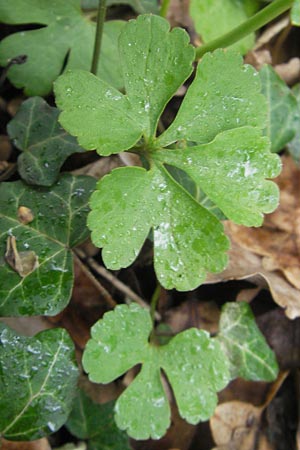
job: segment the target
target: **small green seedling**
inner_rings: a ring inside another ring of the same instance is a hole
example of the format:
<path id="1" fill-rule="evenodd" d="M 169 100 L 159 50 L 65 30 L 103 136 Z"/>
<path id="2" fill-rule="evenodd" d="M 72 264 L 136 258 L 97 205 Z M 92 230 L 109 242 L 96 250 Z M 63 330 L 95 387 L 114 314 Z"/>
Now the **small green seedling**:
<path id="1" fill-rule="evenodd" d="M 99 383 L 109 383 L 137 364 L 142 364 L 141 371 L 117 401 L 115 408 L 115 419 L 119 428 L 126 430 L 130 436 L 139 439 L 158 439 L 164 435 L 170 424 L 170 411 L 169 402 L 161 378 L 162 369 L 173 389 L 180 415 L 190 423 L 194 424 L 208 419 L 212 415 L 217 404 L 217 392 L 225 387 L 231 379 L 240 376 L 249 379 L 272 381 L 276 378 L 278 370 L 276 359 L 257 327 L 249 306 L 245 303 L 229 303 L 224 308 L 221 318 L 219 335 L 212 339 L 206 331 L 193 328 L 180 333 L 163 346 L 155 346 L 148 342 L 152 327 L 152 321 L 149 312 L 135 304 L 118 306 L 111 312 L 105 314 L 103 319 L 97 322 L 92 329 L 92 337 L 86 347 L 83 358 L 83 365 L 91 381 Z"/>
<path id="2" fill-rule="evenodd" d="M 185 171 L 213 203 L 232 221 L 248 226 L 260 226 L 263 220 L 263 214 L 273 211 L 278 203 L 278 187 L 272 182 L 265 179 L 277 176 L 281 167 L 279 158 L 269 152 L 269 140 L 261 134 L 266 127 L 267 113 L 265 99 L 261 93 L 260 80 L 252 66 L 243 65 L 242 58 L 234 52 L 219 50 L 204 56 L 198 67 L 195 79 L 190 86 L 174 121 L 166 131 L 157 137 L 157 124 L 167 103 L 191 73 L 195 50 L 188 44 L 188 35 L 181 29 L 173 29 L 170 33 L 168 21 L 156 16 L 143 15 L 127 24 L 120 36 L 119 49 L 126 93 L 122 94 L 111 86 L 87 72 L 71 71 L 59 78 L 55 85 L 57 106 L 63 111 L 59 121 L 70 134 L 77 136 L 79 144 L 86 149 L 96 149 L 102 156 L 127 150 L 138 152 L 147 163 L 147 168 L 131 167 L 117 169 L 100 181 L 90 201 L 91 211 L 88 220 L 93 242 L 103 249 L 102 256 L 107 267 L 114 270 L 129 266 L 135 260 L 152 227 L 153 233 L 155 270 L 159 281 L 166 289 L 190 290 L 196 288 L 205 278 L 207 272 L 219 272 L 227 265 L 228 240 L 224 234 L 222 224 L 205 206 L 198 203 L 171 175 L 166 168 L 166 163 Z"/>

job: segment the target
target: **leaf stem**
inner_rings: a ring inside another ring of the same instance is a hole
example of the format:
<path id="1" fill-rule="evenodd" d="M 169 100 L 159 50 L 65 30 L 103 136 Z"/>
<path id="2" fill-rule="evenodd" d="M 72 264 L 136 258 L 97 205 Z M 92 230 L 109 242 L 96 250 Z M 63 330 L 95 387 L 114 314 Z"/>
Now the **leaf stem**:
<path id="1" fill-rule="evenodd" d="M 103 29 L 106 13 L 106 0 L 99 0 L 98 12 L 97 17 L 97 21 L 94 47 L 92 63 L 91 68 L 91 73 L 96 75 L 97 73 L 100 56 L 101 46 L 102 41 Z"/>
<path id="2" fill-rule="evenodd" d="M 167 14 L 169 8 L 170 0 L 162 0 L 161 6 L 160 9 L 160 16 L 166 18 Z"/>
<path id="3" fill-rule="evenodd" d="M 290 9 L 294 2 L 294 0 L 276 0 L 261 10 L 253 16 L 229 32 L 211 41 L 196 49 L 196 59 L 200 59 L 205 53 L 212 51 L 218 48 L 225 48 L 237 42 L 249 34 L 259 29 L 283 13 Z"/>
<path id="4" fill-rule="evenodd" d="M 158 283 L 155 289 L 151 299 L 150 308 L 150 313 L 153 324 L 154 323 L 155 317 L 155 313 L 157 304 L 160 296 L 161 290 L 161 285 Z"/>

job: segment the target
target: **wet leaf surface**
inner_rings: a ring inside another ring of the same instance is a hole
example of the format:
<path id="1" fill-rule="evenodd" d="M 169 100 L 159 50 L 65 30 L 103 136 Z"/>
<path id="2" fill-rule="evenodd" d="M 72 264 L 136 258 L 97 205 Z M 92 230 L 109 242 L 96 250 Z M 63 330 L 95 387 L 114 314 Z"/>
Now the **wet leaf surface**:
<path id="1" fill-rule="evenodd" d="M 60 311 L 69 301 L 73 284 L 73 270 L 72 255 L 70 249 L 87 238 L 88 232 L 85 223 L 88 210 L 87 203 L 96 181 L 90 177 L 73 177 L 69 175 L 64 175 L 51 190 L 40 188 L 31 188 L 20 181 L 9 183 L 2 183 L 0 189 L 0 216 L 1 226 L 0 249 L 0 277 L 2 281 L 0 289 L 1 298 L 0 311 L 2 316 L 19 315 L 33 315 L 44 314 L 53 315 Z M 15 272 L 4 258 L 7 251 L 7 239 L 15 239 L 15 255 L 11 246 L 10 251 L 11 258 L 21 258 L 33 252 L 38 263 L 29 272 L 20 274 L 20 269 Z M 18 216 L 19 205 L 25 206 L 33 212 L 34 220 L 27 224 L 20 222 Z"/>
<path id="2" fill-rule="evenodd" d="M 232 378 L 240 377 L 251 380 L 272 381 L 278 376 L 278 367 L 275 355 L 268 345 L 264 337 L 259 330 L 256 324 L 255 319 L 248 304 L 239 302 L 240 303 L 228 303 L 223 307 L 220 322 L 220 330 L 217 338 L 221 343 L 229 359 Z"/>
<path id="3" fill-rule="evenodd" d="M 96 323 L 92 329 L 92 338 L 88 343 L 83 358 L 84 369 L 88 372 L 92 382 L 105 383 L 113 380 L 138 363 L 142 364 L 141 372 L 119 398 L 115 407 L 117 425 L 122 429 L 126 429 L 129 435 L 138 439 L 146 439 L 150 437 L 157 439 L 163 435 L 170 424 L 170 410 L 167 398 L 162 384 L 160 370 L 164 370 L 173 388 L 181 416 L 191 423 L 196 423 L 200 420 L 205 420 L 212 414 L 217 402 L 216 391 L 222 389 L 229 381 L 228 367 L 219 343 L 210 339 L 207 332 L 195 329 L 191 329 L 179 334 L 164 347 L 156 347 L 148 343 L 148 339 L 152 325 L 149 313 L 137 305 L 133 303 L 130 307 L 123 305 L 119 306 L 112 312 L 105 314 L 104 319 Z"/>
<path id="4" fill-rule="evenodd" d="M 78 145 L 76 139 L 68 134 L 60 125 L 57 120 L 59 112 L 56 108 L 50 107 L 41 97 L 33 97 L 24 102 L 13 119 L 8 125 L 7 129 L 10 137 L 14 142 L 17 148 L 23 152 L 18 159 L 18 170 L 23 180 L 29 184 L 44 186 L 51 186 L 58 178 L 60 169 L 66 158 L 73 153 L 86 151 Z"/>
<path id="5" fill-rule="evenodd" d="M 80 7 L 80 0 L 56 0 L 50 4 L 47 0 L 18 0 L 12 5 L 4 0 L 0 1 L 0 13 L 1 21 L 8 24 L 35 24 L 44 25 L 39 29 L 23 31 L 13 34 L 2 40 L 0 47 L 0 64 L 5 67 L 9 60 L 19 55 L 27 55 L 27 61 L 21 65 L 15 65 L 9 69 L 8 76 L 12 83 L 19 88 L 24 87 L 26 95 L 46 95 L 51 91 L 53 82 L 59 75 L 63 68 L 68 69 L 74 68 L 89 70 L 91 65 L 94 39 L 96 25 L 82 15 Z M 103 37 L 102 56 L 98 71 L 99 76 L 108 81 L 116 87 L 121 88 L 123 84 L 117 52 L 117 40 L 125 22 L 119 21 L 110 21 L 105 24 Z M 63 65 L 68 54 L 66 67 Z"/>
<path id="6" fill-rule="evenodd" d="M 72 401 L 76 391 L 78 371 L 75 361 L 73 343 L 64 329 L 45 330 L 34 337 L 21 337 L 4 325 L 0 323 L 0 338 L 1 342 L 0 351 L 1 381 L 0 400 L 1 410 L 6 412 L 0 415 L 0 425 L 1 435 L 10 440 L 24 440 L 37 439 L 55 431 L 62 426 L 70 413 Z"/>

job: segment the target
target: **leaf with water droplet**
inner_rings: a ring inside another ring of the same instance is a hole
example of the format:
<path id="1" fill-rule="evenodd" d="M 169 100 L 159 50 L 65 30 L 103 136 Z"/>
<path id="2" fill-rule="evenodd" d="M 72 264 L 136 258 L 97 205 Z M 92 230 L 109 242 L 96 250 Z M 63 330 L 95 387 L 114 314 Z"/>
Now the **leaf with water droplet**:
<path id="1" fill-rule="evenodd" d="M 269 120 L 265 130 L 265 133 L 269 138 L 271 142 L 271 151 L 276 152 L 280 151 L 295 137 L 300 125 L 300 118 L 297 101 L 293 93 L 282 79 L 277 74 L 271 65 L 266 65 L 261 68 L 259 73 L 262 84 L 262 92 L 267 100 Z"/>
<path id="2" fill-rule="evenodd" d="M 246 303 L 241 302 L 239 303 L 228 303 L 223 307 L 219 326 L 220 330 L 216 339 L 220 342 L 229 360 L 231 373 L 232 377 L 242 377 L 249 380 L 254 380 L 271 381 L 275 380 L 278 374 L 278 367 L 275 355 L 268 345 L 264 337 L 257 326 L 252 312 L 250 306 Z"/>
<path id="3" fill-rule="evenodd" d="M 226 264 L 227 260 L 226 251 L 228 247 L 228 241 L 223 232 L 223 227 L 216 217 L 198 203 L 184 190 L 178 185 L 162 166 L 148 171 L 142 168 L 133 167 L 116 169 L 100 181 L 90 203 L 92 210 L 88 217 L 88 225 L 92 232 L 92 237 L 95 244 L 103 248 L 103 259 L 107 267 L 115 270 L 130 265 L 136 258 L 152 226 L 153 229 L 154 251 L 154 264 L 157 276 L 162 285 L 169 289 L 188 290 L 196 288 L 204 279 L 207 271 L 214 272 L 220 271 Z"/>
<path id="4" fill-rule="evenodd" d="M 87 214 L 89 210 L 88 203 L 89 197 L 95 186 L 95 181 L 92 177 L 64 175 L 59 180 L 51 189 L 43 188 L 32 188 L 20 181 L 8 183 L 1 183 L 0 188 L 0 223 L 2 233 L 0 239 L 0 315 L 5 316 L 32 315 L 44 314 L 54 315 L 64 308 L 69 301 L 73 284 L 73 265 L 71 248 L 88 238 L 88 231 L 85 224 Z M 19 207 L 24 205 L 30 209 L 33 215 L 33 220 L 28 223 L 20 222 L 18 215 Z M 8 238 L 10 243 L 15 242 L 15 250 L 11 244 L 8 249 L 7 244 Z M 25 259 L 29 257 L 31 261 L 26 261 L 26 269 L 24 269 Z M 32 264 L 28 271 L 28 262 Z"/>
<path id="5" fill-rule="evenodd" d="M 75 138 L 67 133 L 60 125 L 57 120 L 59 113 L 57 109 L 48 105 L 41 97 L 34 97 L 25 101 L 21 106 L 16 115 L 9 123 L 7 129 L 9 135 L 18 149 L 24 151 L 18 158 L 18 170 L 22 178 L 29 184 L 44 186 L 50 186 L 57 180 L 60 168 L 68 156 L 76 152 L 84 152 L 85 150 L 79 146 Z"/>
<path id="6" fill-rule="evenodd" d="M 17 32 L 3 39 L 0 45 L 0 66 L 6 66 L 9 60 L 19 55 L 27 55 L 27 61 L 21 65 L 13 65 L 8 72 L 9 79 L 18 88 L 24 87 L 26 95 L 47 95 L 52 89 L 53 81 L 59 76 L 63 69 L 80 69 L 89 70 L 91 66 L 93 48 L 94 44 L 96 25 L 81 13 L 80 0 L 57 0 L 53 3 L 46 0 L 16 0 L 12 3 L 0 0 L 0 12 L 1 22 L 9 24 L 36 24 L 45 26 L 38 29 Z M 126 22 L 120 21 L 110 21 L 104 24 L 103 43 L 101 50 L 101 59 L 99 63 L 98 74 L 103 79 L 108 81 L 117 88 L 123 88 L 123 81 L 117 51 L 117 43 L 120 32 Z"/>
<path id="7" fill-rule="evenodd" d="M 133 382 L 118 399 L 115 408 L 117 425 L 122 429 L 126 429 L 129 435 L 137 439 L 159 438 L 163 435 L 170 424 L 170 409 L 161 379 L 161 368 L 166 374 L 174 392 L 181 416 L 191 423 L 195 423 L 208 418 L 212 415 L 217 403 L 216 392 L 225 387 L 230 378 L 227 361 L 218 342 L 210 338 L 207 332 L 195 329 L 190 329 L 179 334 L 163 347 L 157 347 L 148 342 L 152 326 L 149 312 L 134 304 L 117 306 L 114 311 L 105 314 L 102 320 L 98 321 L 92 329 L 92 338 L 87 344 L 83 357 L 83 364 L 85 371 L 89 373 L 91 381 L 101 383 L 108 383 L 121 375 L 136 364 L 142 364 L 142 369 Z"/>
<path id="8" fill-rule="evenodd" d="M 79 390 L 77 395 L 73 402 L 73 405 L 71 413 L 65 426 L 71 433 L 73 435 L 80 439 L 88 440 L 88 450 L 95 450 L 100 449 L 107 450 L 131 450 L 127 434 L 119 430 L 116 425 L 113 418 L 114 410 L 114 402 L 110 402 L 103 404 L 96 403 L 81 390 Z"/>
<path id="9" fill-rule="evenodd" d="M 6 326 L 0 323 L 0 408 L 2 412 L 0 416 L 0 434 L 9 440 L 21 441 L 26 440 L 35 440 L 52 433 L 63 425 L 71 411 L 72 401 L 76 391 L 78 372 L 72 340 L 64 329 L 53 329 L 44 331 L 33 337 L 20 336 Z"/>
<path id="10" fill-rule="evenodd" d="M 55 84 L 56 103 L 63 112 L 60 117 L 60 121 L 66 130 L 78 137 L 79 143 L 87 149 L 96 149 L 100 154 L 105 155 L 126 150 L 135 145 L 142 135 L 155 137 L 156 127 L 160 116 L 167 103 L 176 91 L 191 73 L 194 54 L 194 49 L 189 43 L 189 38 L 186 32 L 176 27 L 170 33 L 170 27 L 167 21 L 157 16 L 142 15 L 127 24 L 120 36 L 119 45 L 120 58 L 124 79 L 126 95 L 122 94 L 111 86 L 105 83 L 86 72 L 73 71 L 65 74 L 59 78 Z M 67 91 L 68 87 L 72 89 L 71 93 Z"/>
<path id="11" fill-rule="evenodd" d="M 277 207 L 279 195 L 277 185 L 265 178 L 273 178 L 279 174 L 281 167 L 280 160 L 276 155 L 272 155 L 269 150 L 269 141 L 261 135 L 261 131 L 253 127 L 243 127 L 219 133 L 215 139 L 209 143 L 187 148 L 183 151 L 170 149 L 158 152 L 155 156 L 160 160 L 184 170 L 206 194 L 223 212 L 225 216 L 237 223 L 249 226 L 261 226 L 263 219 L 263 213 L 270 213 Z"/>

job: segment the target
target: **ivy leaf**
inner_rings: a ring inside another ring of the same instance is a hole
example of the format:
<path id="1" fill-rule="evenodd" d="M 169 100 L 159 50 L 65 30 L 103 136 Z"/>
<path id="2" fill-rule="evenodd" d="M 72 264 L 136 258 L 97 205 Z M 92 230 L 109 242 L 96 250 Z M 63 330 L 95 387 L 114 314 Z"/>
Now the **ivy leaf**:
<path id="1" fill-rule="evenodd" d="M 79 390 L 77 396 L 74 401 L 71 413 L 65 426 L 73 435 L 80 439 L 88 440 L 88 450 L 130 450 L 130 448 L 127 435 L 116 427 L 113 417 L 114 402 L 110 402 L 103 404 L 94 403 L 82 390 Z"/>
<path id="2" fill-rule="evenodd" d="M 27 440 L 35 440 L 54 432 L 64 424 L 71 410 L 72 401 L 75 394 L 78 374 L 73 345 L 71 339 L 65 330 L 58 328 L 44 331 L 33 337 L 27 337 L 19 336 L 3 324 L 0 324 L 0 405 L 1 411 L 6 413 L 0 414 L 0 434 L 7 439 L 20 441 Z"/>
<path id="3" fill-rule="evenodd" d="M 135 167 L 115 169 L 111 174 L 104 177 L 98 184 L 97 189 L 91 198 L 90 204 L 92 209 L 88 219 L 88 225 L 92 231 L 92 238 L 95 244 L 103 248 L 102 256 L 106 265 L 114 270 L 127 266 L 134 261 L 152 227 L 154 231 L 154 264 L 159 281 L 168 289 L 189 290 L 197 287 L 206 275 L 206 271 L 215 272 L 222 270 L 227 261 L 226 251 L 229 244 L 223 233 L 223 228 L 220 222 L 209 211 L 202 207 L 185 191 L 174 181 L 163 167 L 153 169 L 149 171 Z"/>
<path id="4" fill-rule="evenodd" d="M 297 101 L 295 97 L 284 81 L 279 77 L 270 65 L 264 65 L 259 73 L 262 83 L 262 92 L 266 97 L 268 104 L 269 123 L 265 131 L 271 142 L 271 149 L 273 152 L 277 152 L 283 149 L 287 143 L 293 139 L 299 127 L 299 114 Z"/>
<path id="5" fill-rule="evenodd" d="M 300 84 L 298 84 L 294 86 L 293 85 L 292 92 L 297 100 L 298 108 L 298 120 L 297 131 L 295 136 L 287 145 L 288 150 L 289 152 L 292 156 L 295 162 L 299 165 L 300 161 Z"/>
<path id="6" fill-rule="evenodd" d="M 52 89 L 52 83 L 59 75 L 63 68 L 67 56 L 66 68 L 90 69 L 94 42 L 94 38 L 96 26 L 82 15 L 80 8 L 80 0 L 55 0 L 50 3 L 46 0 L 17 0 L 12 4 L 4 0 L 0 0 L 0 20 L 5 23 L 12 24 L 36 24 L 44 26 L 38 29 L 15 33 L 3 39 L 0 45 L 0 65 L 5 66 L 9 60 L 21 54 L 27 55 L 27 62 L 21 66 L 15 65 L 9 69 L 8 74 L 10 81 L 18 88 L 25 88 L 26 95 L 47 95 Z M 102 53 L 101 60 L 99 64 L 98 75 L 120 89 L 123 85 L 117 53 L 117 42 L 120 32 L 124 25 L 123 21 L 112 21 L 106 23 L 104 27 Z"/>
<path id="7" fill-rule="evenodd" d="M 137 439 L 160 438 L 165 432 L 170 423 L 170 410 L 161 379 L 161 368 L 165 372 L 172 386 L 181 416 L 191 423 L 196 423 L 201 420 L 206 420 L 212 415 L 217 402 L 216 391 L 222 389 L 229 381 L 228 363 L 218 342 L 210 338 L 207 332 L 193 329 L 180 333 L 165 346 L 159 347 L 151 345 L 148 341 L 152 326 L 149 312 L 134 304 L 117 306 L 114 311 L 105 314 L 103 319 L 97 322 L 92 329 L 92 338 L 87 344 L 83 357 L 83 367 L 89 374 L 91 381 L 102 383 L 107 383 L 118 377 L 134 365 L 142 363 L 142 370 L 117 401 L 115 408 L 117 425 L 122 429 L 126 429 L 129 435 Z"/>
<path id="8" fill-rule="evenodd" d="M 261 83 L 256 71 L 251 67 L 244 64 L 241 56 L 231 51 L 218 50 L 203 57 L 198 67 L 196 76 L 190 86 L 174 121 L 164 133 L 156 137 L 157 122 L 167 102 L 190 73 L 194 53 L 183 30 L 174 29 L 169 33 L 169 24 L 159 16 L 144 15 L 126 25 L 120 37 L 120 51 L 126 91 L 126 96 L 88 73 L 75 71 L 65 74 L 57 80 L 55 88 L 57 104 L 62 111 L 60 118 L 62 124 L 79 142 L 84 148 L 93 149 L 104 155 L 130 149 L 141 153 L 149 170 L 128 167 L 114 172 L 100 181 L 91 200 L 91 211 L 88 221 L 94 243 L 103 249 L 103 258 L 108 268 L 115 269 L 126 267 L 134 261 L 152 227 L 154 238 L 154 266 L 160 283 L 167 289 L 192 290 L 204 280 L 207 271 L 214 272 L 222 270 L 226 265 L 228 244 L 221 225 L 214 215 L 192 198 L 183 186 L 178 184 L 164 166 L 174 166 L 184 171 L 215 206 L 227 217 L 241 224 L 253 226 L 261 225 L 264 213 L 273 211 L 278 203 L 278 189 L 273 182 L 264 180 L 278 175 L 281 167 L 278 156 L 270 154 L 268 140 L 260 135 L 266 126 L 267 112 L 266 100 L 261 93 Z M 186 148 L 174 149 L 169 146 L 182 147 L 187 142 Z"/>
<path id="9" fill-rule="evenodd" d="M 239 376 L 249 380 L 254 380 L 273 381 L 278 376 L 278 367 L 275 355 L 268 345 L 264 337 L 261 333 L 256 324 L 255 319 L 248 303 L 228 303 L 223 307 L 220 322 L 220 330 L 217 338 L 221 343 L 230 362 L 231 370 L 231 374 L 233 378 Z"/>
<path id="10" fill-rule="evenodd" d="M 257 10 L 258 2 L 254 0 L 215 0 L 211 1 L 203 0 L 191 0 L 190 7 L 190 14 L 194 22 L 195 27 L 198 33 L 200 34 L 203 41 L 205 43 L 214 39 L 229 31 L 243 22 Z M 255 37 L 254 33 L 250 33 L 248 36 L 232 46 L 236 50 L 244 54 L 253 47 L 255 41 Z"/>
<path id="11" fill-rule="evenodd" d="M 292 7 L 291 14 L 291 18 L 292 24 L 296 26 L 300 26 L 300 0 L 295 0 Z"/>
<path id="12" fill-rule="evenodd" d="M 43 314 L 54 315 L 64 308 L 69 301 L 73 284 L 73 267 L 71 248 L 77 245 L 88 237 L 88 231 L 85 225 L 88 208 L 87 202 L 96 182 L 92 177 L 64 175 L 50 190 L 43 188 L 31 188 L 20 181 L 8 183 L 2 183 L 0 187 L 0 222 L 1 226 L 0 245 L 0 279 L 2 280 L 0 290 L 0 315 L 6 316 L 33 315 Z M 39 260 L 35 269 L 23 277 L 11 268 L 5 259 L 7 243 L 11 236 L 16 237 L 16 252 L 33 252 Z M 31 210 L 32 218 L 29 224 L 19 219 L 18 214 L 22 207 Z"/>
<path id="13" fill-rule="evenodd" d="M 9 123 L 7 129 L 9 135 L 18 149 L 24 152 L 18 157 L 18 171 L 22 178 L 29 184 L 44 186 L 50 186 L 57 180 L 60 168 L 68 156 L 76 152 L 81 152 L 86 151 L 78 145 L 76 139 L 72 136 L 68 135 L 65 130 L 61 127 L 57 120 L 59 113 L 57 109 L 48 105 L 41 97 L 34 97 L 25 101 L 21 106 L 16 115 Z"/>
<path id="14" fill-rule="evenodd" d="M 107 155 L 129 149 L 138 141 L 143 134 L 150 137 L 155 135 L 157 122 L 165 106 L 177 89 L 191 73 L 194 50 L 189 44 L 189 37 L 182 29 L 176 28 L 169 32 L 170 26 L 167 21 L 157 16 L 141 15 L 137 19 L 128 23 L 121 34 L 119 42 L 119 51 L 127 96 L 122 94 L 111 86 L 89 73 L 76 71 L 70 72 L 60 77 L 55 84 L 56 102 L 58 107 L 63 111 L 60 117 L 60 121 L 64 128 L 73 135 L 77 136 L 80 144 L 87 149 L 96 149 L 102 155 Z"/>

